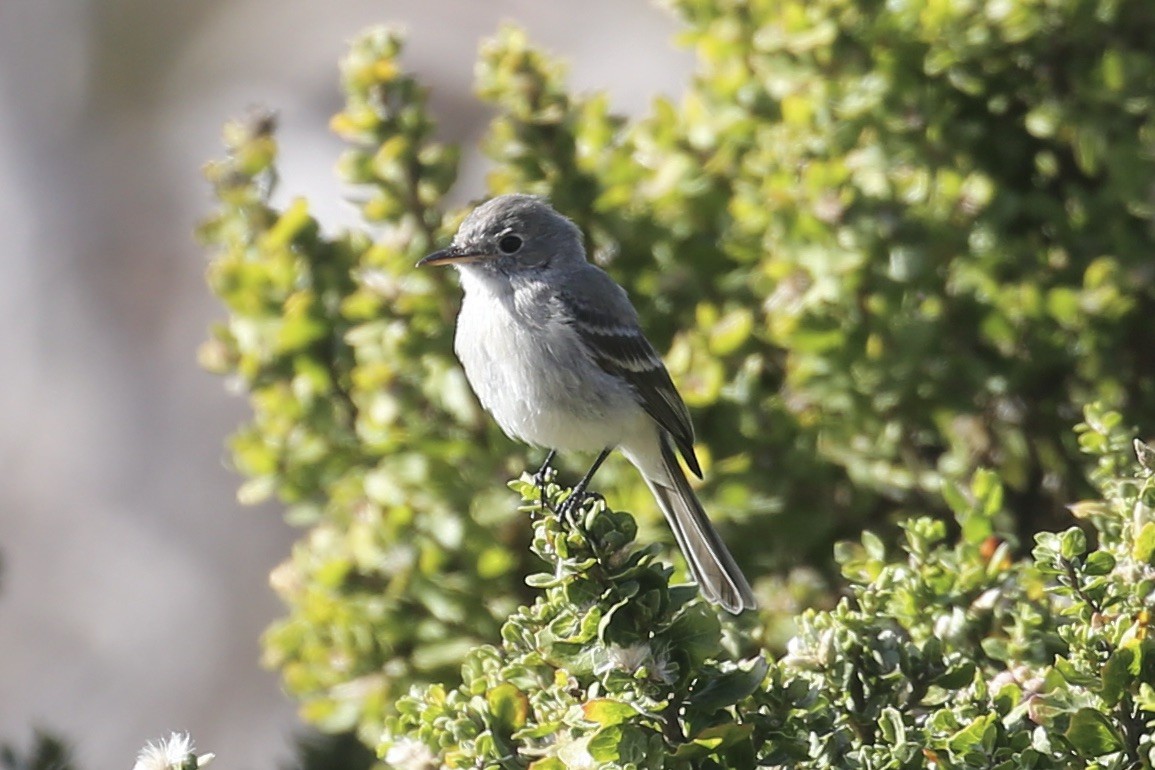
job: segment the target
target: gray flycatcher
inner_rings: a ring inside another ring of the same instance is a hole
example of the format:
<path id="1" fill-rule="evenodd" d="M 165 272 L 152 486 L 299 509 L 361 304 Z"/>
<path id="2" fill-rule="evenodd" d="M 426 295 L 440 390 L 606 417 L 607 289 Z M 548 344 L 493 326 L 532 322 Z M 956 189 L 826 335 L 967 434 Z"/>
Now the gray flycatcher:
<path id="1" fill-rule="evenodd" d="M 623 289 L 587 259 L 578 227 L 539 197 L 504 194 L 479 206 L 464 219 L 449 248 L 426 256 L 417 265 L 452 265 L 458 269 L 465 294 L 456 328 L 455 351 L 480 402 L 510 437 L 551 451 L 546 466 L 556 450 L 600 453 L 567 502 L 579 503 L 594 473 L 615 446 L 639 470 L 667 519 L 704 597 L 733 613 L 756 607 L 752 589 L 702 508 L 676 458 L 675 446 L 691 470 L 701 478 L 690 415 L 659 356 L 641 332 L 636 312 Z"/>

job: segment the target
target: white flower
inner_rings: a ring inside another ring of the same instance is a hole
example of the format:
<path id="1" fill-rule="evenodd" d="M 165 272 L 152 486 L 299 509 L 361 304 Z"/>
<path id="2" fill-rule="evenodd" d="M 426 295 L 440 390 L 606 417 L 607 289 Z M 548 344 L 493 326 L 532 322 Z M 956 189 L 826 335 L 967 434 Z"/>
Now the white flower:
<path id="1" fill-rule="evenodd" d="M 651 651 L 649 645 L 644 643 L 636 643 L 625 647 L 613 644 L 607 649 L 607 668 L 614 668 L 633 674 L 648 664 L 651 656 Z"/>
<path id="2" fill-rule="evenodd" d="M 211 753 L 195 756 L 195 747 L 188 733 L 180 733 L 172 732 L 168 738 L 154 742 L 150 741 L 139 753 L 133 770 L 178 770 L 186 765 L 191 756 L 194 761 L 193 766 L 200 768 L 208 764 L 215 757 Z"/>
<path id="3" fill-rule="evenodd" d="M 612 670 L 619 670 L 635 677 L 641 676 L 666 684 L 673 683 L 677 671 L 664 651 L 655 651 L 648 643 L 640 642 L 623 647 L 615 644 L 607 648 L 606 660 L 596 668 L 596 673 L 604 674 Z"/>
<path id="4" fill-rule="evenodd" d="M 384 760 L 386 764 L 399 770 L 432 770 L 438 766 L 437 756 L 423 743 L 412 738 L 402 737 L 394 742 L 387 751 Z"/>
<path id="5" fill-rule="evenodd" d="M 670 685 L 676 680 L 677 668 L 670 660 L 667 652 L 663 651 L 655 654 L 652 665 L 648 668 L 651 678 L 663 684 Z"/>

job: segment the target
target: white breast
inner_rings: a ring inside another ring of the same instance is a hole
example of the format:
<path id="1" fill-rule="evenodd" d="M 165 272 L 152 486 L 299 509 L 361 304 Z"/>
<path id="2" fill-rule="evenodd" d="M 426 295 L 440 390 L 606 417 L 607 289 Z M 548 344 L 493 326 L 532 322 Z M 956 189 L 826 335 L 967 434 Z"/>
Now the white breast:
<path id="1" fill-rule="evenodd" d="M 559 317 L 542 287 L 493 282 L 461 270 L 465 297 L 458 321 L 454 347 L 476 396 L 509 436 L 543 448 L 588 452 L 616 446 L 643 421 L 650 422 L 627 384 L 601 370 L 585 352 L 577 333 Z"/>

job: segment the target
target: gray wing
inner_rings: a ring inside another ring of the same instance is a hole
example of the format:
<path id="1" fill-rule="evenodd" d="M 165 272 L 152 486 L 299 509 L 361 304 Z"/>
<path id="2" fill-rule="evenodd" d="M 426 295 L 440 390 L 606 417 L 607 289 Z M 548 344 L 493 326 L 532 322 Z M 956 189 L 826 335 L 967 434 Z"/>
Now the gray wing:
<path id="1" fill-rule="evenodd" d="M 560 298 L 565 307 L 570 325 L 577 331 L 597 365 L 607 372 L 621 378 L 631 385 L 641 406 L 672 438 L 691 471 L 701 479 L 702 473 L 694 452 L 694 433 L 688 410 L 676 389 L 661 359 L 641 331 L 637 323 L 636 315 L 623 290 L 603 272 L 595 267 L 600 277 L 588 283 L 601 283 L 597 287 L 605 292 L 596 303 L 571 291 L 562 292 Z"/>

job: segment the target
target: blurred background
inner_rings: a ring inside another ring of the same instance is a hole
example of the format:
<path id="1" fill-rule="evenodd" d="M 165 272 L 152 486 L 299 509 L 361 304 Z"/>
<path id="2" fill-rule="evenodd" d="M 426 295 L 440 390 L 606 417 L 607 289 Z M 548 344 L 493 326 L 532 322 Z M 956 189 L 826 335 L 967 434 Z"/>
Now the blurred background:
<path id="1" fill-rule="evenodd" d="M 295 717 L 273 674 L 260 669 L 258 636 L 280 609 L 267 585 L 267 572 L 286 556 L 295 535 L 274 509 L 241 509 L 234 498 L 239 479 L 226 466 L 223 441 L 247 415 L 246 405 L 195 364 L 207 324 L 223 315 L 203 283 L 204 258 L 191 233 L 210 205 L 200 166 L 220 153 L 220 124 L 257 104 L 274 108 L 280 116 L 282 197 L 307 194 L 313 211 L 330 229 L 356 222 L 331 169 L 341 145 L 327 130 L 328 117 L 339 108 L 338 62 L 352 36 L 368 25 L 399 22 L 410 33 L 406 61 L 430 87 L 443 138 L 473 147 L 487 116 L 470 94 L 476 46 L 506 19 L 526 26 L 533 41 L 569 59 L 575 88 L 607 90 L 617 111 L 637 115 L 657 92 L 676 96 L 691 74 L 692 58 L 673 46 L 673 17 L 643 0 L 586 0 L 577 14 L 569 4 L 510 0 L 349 0 L 285 3 L 274 0 L 5 0 L 0 6 L 0 457 L 0 740 L 26 746 L 36 726 L 69 738 L 81 768 L 128 768 L 144 741 L 184 729 L 229 768 L 269 768 L 288 762 Z M 457 194 L 463 200 L 483 195 L 484 166 L 475 155 L 466 161 Z"/>

